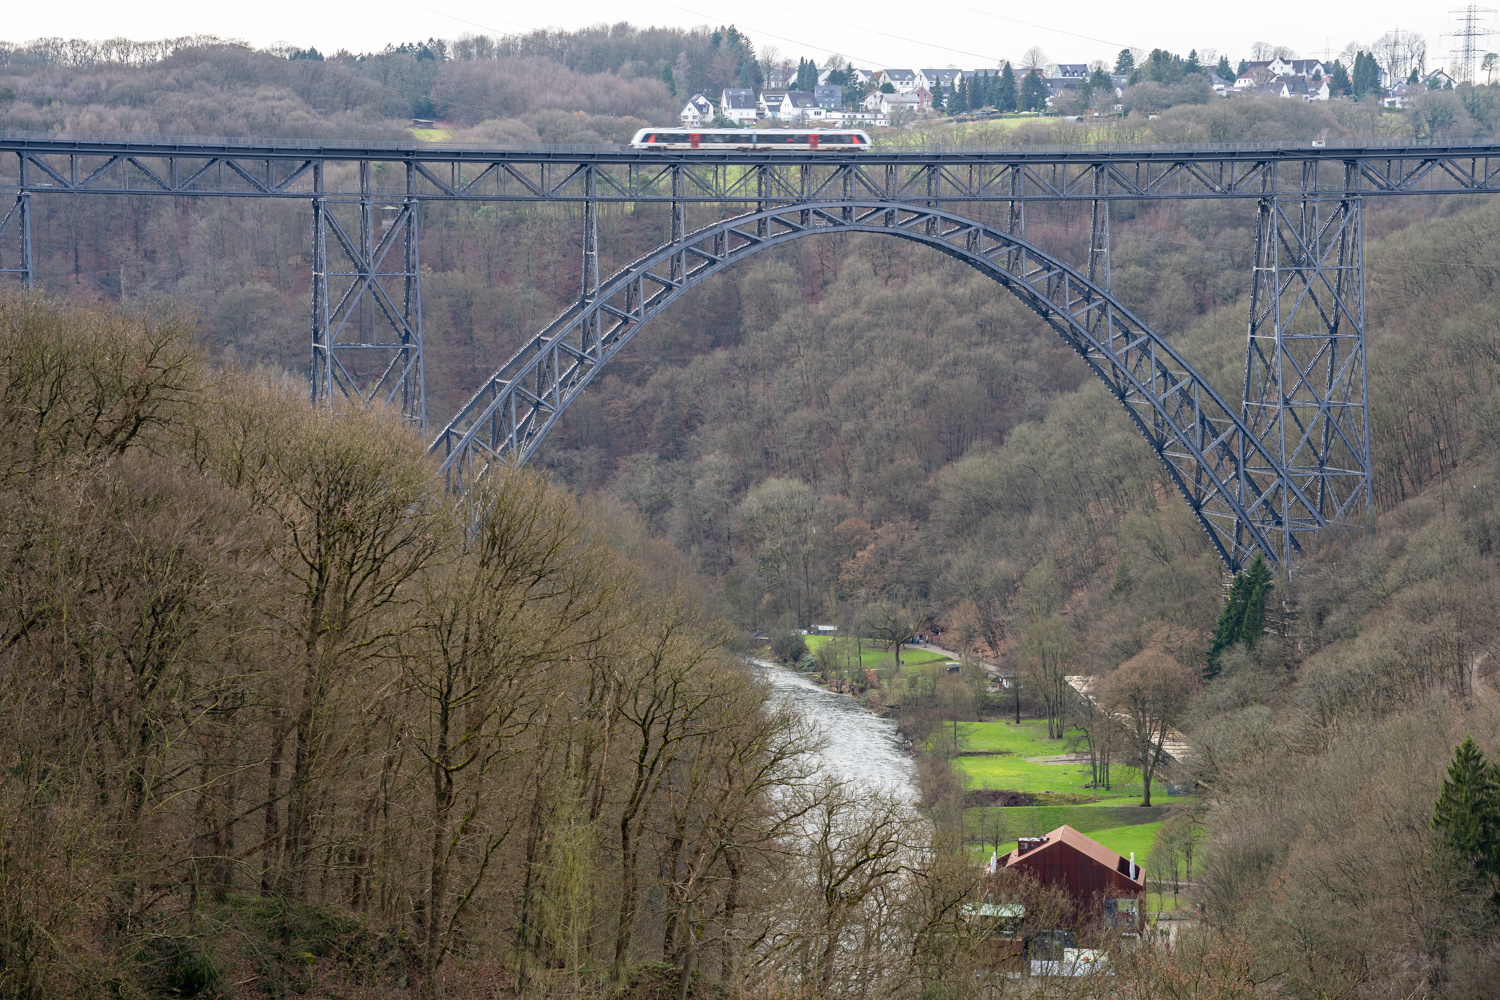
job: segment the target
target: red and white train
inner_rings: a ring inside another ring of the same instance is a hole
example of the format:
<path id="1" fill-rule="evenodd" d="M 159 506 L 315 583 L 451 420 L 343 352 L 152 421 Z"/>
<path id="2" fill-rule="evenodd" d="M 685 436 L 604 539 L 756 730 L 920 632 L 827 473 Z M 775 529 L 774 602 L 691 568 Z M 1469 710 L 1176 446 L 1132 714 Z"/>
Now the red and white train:
<path id="1" fill-rule="evenodd" d="M 867 133 L 857 130 L 729 129 L 647 128 L 637 132 L 629 145 L 636 149 L 661 150 L 789 150 L 856 151 L 870 149 L 871 141 Z"/>

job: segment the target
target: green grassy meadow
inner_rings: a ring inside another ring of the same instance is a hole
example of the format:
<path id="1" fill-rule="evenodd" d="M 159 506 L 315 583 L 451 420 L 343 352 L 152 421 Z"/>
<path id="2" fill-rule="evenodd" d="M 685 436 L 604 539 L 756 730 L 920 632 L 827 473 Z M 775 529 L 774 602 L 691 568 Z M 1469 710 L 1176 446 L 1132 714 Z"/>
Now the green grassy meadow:
<path id="1" fill-rule="evenodd" d="M 1026 719 L 1018 725 L 1004 721 L 958 724 L 960 751 L 1001 751 L 994 756 L 959 756 L 953 762 L 969 789 L 1006 789 L 1033 793 L 1044 799 L 1049 794 L 1082 794 L 1099 797 L 1099 801 L 1081 804 L 1004 807 L 976 807 L 965 810 L 965 835 L 970 841 L 985 840 L 974 851 L 986 859 L 994 848 L 995 825 L 1000 824 L 1000 854 L 1014 849 L 1017 837 L 1039 835 L 1066 824 L 1126 857 L 1135 852 L 1137 864 L 1145 863 L 1156 835 L 1178 797 L 1167 796 L 1163 782 L 1153 782 L 1152 807 L 1140 807 L 1140 771 L 1114 762 L 1111 767 L 1111 789 L 1086 789 L 1092 775 L 1088 766 L 1034 763 L 1026 758 L 1057 756 L 1068 752 L 1069 739 L 1047 739 L 1045 721 Z"/>
<path id="2" fill-rule="evenodd" d="M 903 645 L 901 652 L 901 663 L 904 672 L 910 672 L 931 664 L 948 662 L 951 658 L 945 654 L 940 654 L 920 647 Z M 861 664 L 862 668 L 879 670 L 893 668 L 895 660 L 894 650 L 883 650 L 877 642 L 869 641 L 861 651 Z M 808 651 L 815 655 L 821 647 L 831 641 L 832 637 L 826 636 L 806 636 Z"/>

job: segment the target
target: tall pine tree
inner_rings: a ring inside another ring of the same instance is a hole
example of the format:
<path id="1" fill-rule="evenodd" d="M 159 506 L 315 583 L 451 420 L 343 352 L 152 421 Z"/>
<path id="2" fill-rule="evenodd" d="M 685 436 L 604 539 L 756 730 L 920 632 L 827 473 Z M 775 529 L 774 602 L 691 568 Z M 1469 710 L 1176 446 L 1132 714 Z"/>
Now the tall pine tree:
<path id="1" fill-rule="evenodd" d="M 1432 824 L 1448 845 L 1477 871 L 1500 875 L 1500 778 L 1471 737 L 1467 737 L 1456 748 L 1434 810 Z"/>
<path id="2" fill-rule="evenodd" d="M 1015 112 L 1017 105 L 1018 94 L 1016 80 L 1010 63 L 1006 62 L 1001 70 L 995 91 L 995 107 L 1002 112 Z"/>
<path id="3" fill-rule="evenodd" d="M 1204 676 L 1210 679 L 1219 674 L 1219 657 L 1225 651 L 1238 643 L 1251 650 L 1263 631 L 1265 603 L 1273 586 L 1270 572 L 1261 555 L 1257 554 L 1249 567 L 1236 576 L 1231 586 L 1230 593 L 1221 612 L 1210 644 Z"/>
<path id="4" fill-rule="evenodd" d="M 955 91 L 951 109 L 953 114 L 963 114 L 969 110 L 968 94 L 969 92 L 969 79 L 961 79 Z"/>

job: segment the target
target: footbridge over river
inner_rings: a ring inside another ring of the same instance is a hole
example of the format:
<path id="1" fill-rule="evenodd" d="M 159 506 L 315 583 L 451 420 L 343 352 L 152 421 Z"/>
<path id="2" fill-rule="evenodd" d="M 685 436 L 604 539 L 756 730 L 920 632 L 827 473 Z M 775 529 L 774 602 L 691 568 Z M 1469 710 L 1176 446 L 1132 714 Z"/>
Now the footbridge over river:
<path id="1" fill-rule="evenodd" d="M 460 485 L 495 462 L 525 462 L 591 379 L 653 318 L 694 285 L 758 251 L 806 236 L 841 232 L 883 234 L 928 245 L 987 274 L 1037 313 L 1108 387 L 1151 446 L 1229 567 L 1237 570 L 1258 552 L 1282 567 L 1331 525 L 1367 522 L 1371 507 L 1361 212 L 1365 198 L 1500 191 L 1500 139 L 1424 145 L 1338 144 L 807 151 L 650 151 L 603 147 L 500 148 L 419 143 L 304 143 L 299 141 L 0 133 L 0 271 L 31 285 L 35 278 L 32 207 L 37 198 L 104 196 L 298 199 L 312 206 L 311 400 L 397 406 L 424 434 L 450 483 Z M 420 231 L 423 205 L 434 201 L 571 205 L 581 249 L 577 300 L 497 368 L 459 412 L 430 435 L 424 380 Z M 1226 399 L 1165 339 L 1113 295 L 1110 276 L 1111 203 L 1253 198 L 1259 213 L 1242 397 Z M 612 270 L 600 269 L 599 213 L 611 205 L 663 213 L 662 245 Z M 1072 260 L 1027 238 L 1027 207 L 1072 202 L 1091 219 L 1087 249 Z"/>

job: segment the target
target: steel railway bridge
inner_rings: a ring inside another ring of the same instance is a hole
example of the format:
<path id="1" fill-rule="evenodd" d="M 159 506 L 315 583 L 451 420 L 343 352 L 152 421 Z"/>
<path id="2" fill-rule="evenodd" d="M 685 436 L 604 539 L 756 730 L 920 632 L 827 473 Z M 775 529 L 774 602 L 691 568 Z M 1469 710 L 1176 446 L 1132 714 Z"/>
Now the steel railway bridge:
<path id="1" fill-rule="evenodd" d="M 570 204 L 581 229 L 581 280 L 576 301 L 499 367 L 429 442 L 450 483 L 461 483 L 495 462 L 524 462 L 603 366 L 649 321 L 695 284 L 765 248 L 817 233 L 876 233 L 926 244 L 991 276 L 1043 319 L 1111 391 L 1158 456 L 1229 568 L 1237 570 L 1258 552 L 1284 567 L 1326 527 L 1367 520 L 1371 505 L 1361 210 L 1365 197 L 1500 192 L 1500 140 L 1424 145 L 1318 145 L 826 152 L 663 152 L 577 147 L 505 149 L 416 144 L 305 144 L 289 141 L 0 133 L 0 271 L 33 283 L 32 203 L 38 198 L 96 195 L 297 199 L 310 202 L 314 218 L 310 393 L 316 406 L 343 400 L 397 406 L 426 436 L 419 227 L 424 202 Z M 1259 209 L 1242 397 L 1227 400 L 1162 337 L 1110 292 L 1111 203 L 1190 199 L 1254 199 Z M 663 245 L 608 274 L 601 272 L 598 217 L 602 207 L 654 205 L 670 213 L 670 231 Z M 1027 239 L 1027 206 L 1079 203 L 1092 219 L 1087 252 L 1071 262 Z"/>

